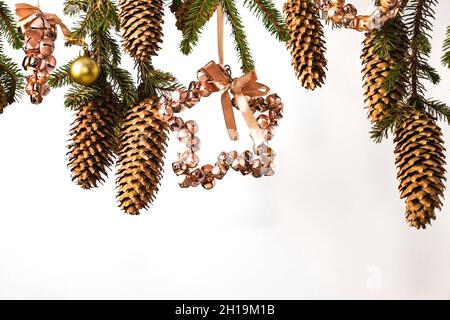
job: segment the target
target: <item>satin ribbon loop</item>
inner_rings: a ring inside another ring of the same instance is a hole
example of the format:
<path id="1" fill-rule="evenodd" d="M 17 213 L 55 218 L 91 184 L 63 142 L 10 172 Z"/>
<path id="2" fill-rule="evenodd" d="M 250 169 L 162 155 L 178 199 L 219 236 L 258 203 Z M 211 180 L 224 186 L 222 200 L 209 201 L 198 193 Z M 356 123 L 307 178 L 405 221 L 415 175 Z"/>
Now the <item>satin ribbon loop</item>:
<path id="1" fill-rule="evenodd" d="M 248 99 L 265 96 L 270 92 L 269 87 L 257 82 L 257 73 L 253 71 L 233 80 L 228 71 L 213 61 L 211 61 L 206 66 L 199 70 L 198 75 L 198 79 L 206 90 L 210 92 L 222 92 L 221 101 L 224 118 L 226 126 L 230 139 L 234 141 L 239 139 L 230 93 L 233 95 L 237 106 L 242 114 L 250 131 L 251 136 L 256 143 L 264 140 L 263 133 L 258 124 L 248 104 Z"/>
<path id="2" fill-rule="evenodd" d="M 41 17 L 48 21 L 51 24 L 55 25 L 59 25 L 65 37 L 71 37 L 71 31 L 62 21 L 57 15 L 48 13 L 43 13 L 38 7 L 23 3 L 18 3 L 20 4 L 16 4 L 16 15 L 19 19 L 18 24 L 21 28 L 38 17 Z"/>

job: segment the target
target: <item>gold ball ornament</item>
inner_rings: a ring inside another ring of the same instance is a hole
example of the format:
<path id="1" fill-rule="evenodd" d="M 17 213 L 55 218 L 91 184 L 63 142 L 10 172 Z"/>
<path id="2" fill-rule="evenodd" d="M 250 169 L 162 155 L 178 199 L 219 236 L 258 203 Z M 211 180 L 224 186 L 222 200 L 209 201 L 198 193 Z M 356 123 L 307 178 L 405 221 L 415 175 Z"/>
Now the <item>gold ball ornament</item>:
<path id="1" fill-rule="evenodd" d="M 89 86 L 95 83 L 98 79 L 100 75 L 100 68 L 97 62 L 93 59 L 89 57 L 85 56 L 81 56 L 75 60 L 72 64 L 70 68 L 70 75 L 74 82 L 81 85 L 85 86 Z"/>

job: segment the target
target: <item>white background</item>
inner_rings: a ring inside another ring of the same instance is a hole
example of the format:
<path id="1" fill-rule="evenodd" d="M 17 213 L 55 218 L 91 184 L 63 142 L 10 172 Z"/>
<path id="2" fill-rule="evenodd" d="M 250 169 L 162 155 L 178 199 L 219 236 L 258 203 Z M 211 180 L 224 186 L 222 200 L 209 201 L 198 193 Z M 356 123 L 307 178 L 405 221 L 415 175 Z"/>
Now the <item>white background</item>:
<path id="1" fill-rule="evenodd" d="M 272 144 L 279 156 L 279 169 L 275 177 L 257 180 L 232 172 L 211 191 L 200 189 L 180 189 L 170 168 L 180 144 L 171 138 L 160 194 L 151 209 L 137 217 L 126 216 L 116 207 L 113 171 L 106 184 L 97 190 L 83 191 L 72 183 L 66 164 L 66 139 L 74 113 L 63 106 L 64 89 L 52 91 L 41 106 L 31 105 L 27 97 L 7 109 L 0 119 L 0 298 L 129 298 L 166 299 L 229 298 L 242 299 L 357 298 L 450 298 L 450 202 L 446 201 L 433 226 L 423 231 L 412 229 L 404 222 L 404 204 L 397 191 L 392 142 L 388 140 L 378 146 L 369 139 L 370 126 L 363 103 L 359 59 L 363 34 L 350 30 L 326 30 L 328 69 L 326 86 L 311 93 L 301 87 L 293 74 L 288 51 L 265 32 L 260 22 L 242 7 L 243 16 L 261 82 L 268 85 L 285 100 L 285 114 Z M 195 78 L 196 70 L 216 56 L 215 19 L 209 23 L 198 46 L 190 57 L 182 56 L 177 49 L 180 37 L 171 14 L 166 10 L 164 48 L 155 60 L 156 66 L 172 72 L 185 84 Z M 200 159 L 210 163 L 221 150 L 248 147 L 249 140 L 245 139 L 236 146 L 227 140 L 218 95 L 205 100 L 185 117 L 198 120 L 203 146 Z M 450 24 L 450 2 L 441 0 L 437 10 L 431 61 L 443 78 L 440 85 L 428 87 L 428 95 L 450 103 L 449 87 L 450 71 L 439 64 L 446 25 Z M 65 49 L 60 36 L 55 54 L 60 64 L 78 55 L 77 49 Z M 232 40 L 226 40 L 226 59 L 238 76 L 239 70 Z M 62 1 L 41 0 L 42 10 L 62 15 Z M 354 2 L 363 14 L 372 10 L 369 0 Z M 134 63 L 125 57 L 123 66 L 131 70 Z M 21 63 L 23 53 L 8 51 Z M 448 127 L 442 123 L 447 143 L 450 137 Z M 246 137 L 244 123 L 239 119 L 242 137 Z M 6 0 L 11 7 L 16 1 Z"/>

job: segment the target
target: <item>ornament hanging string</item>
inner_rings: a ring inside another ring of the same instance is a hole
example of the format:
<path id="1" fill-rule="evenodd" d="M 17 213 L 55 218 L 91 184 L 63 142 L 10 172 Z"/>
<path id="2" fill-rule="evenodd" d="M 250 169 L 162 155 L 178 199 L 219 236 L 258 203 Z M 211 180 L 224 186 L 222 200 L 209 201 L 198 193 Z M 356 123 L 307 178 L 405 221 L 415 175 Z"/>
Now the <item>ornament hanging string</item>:
<path id="1" fill-rule="evenodd" d="M 249 107 L 247 97 L 252 98 L 261 97 L 267 95 L 270 91 L 269 87 L 257 82 L 257 76 L 255 70 L 233 80 L 229 67 L 224 65 L 224 51 L 223 47 L 224 41 L 224 26 L 223 9 L 220 2 L 217 9 L 217 39 L 218 47 L 219 65 L 212 61 L 199 71 L 202 78 L 206 80 L 208 87 L 213 88 L 213 91 L 222 91 L 221 101 L 223 113 L 227 130 L 231 140 L 235 141 L 239 139 L 233 108 L 229 91 L 233 94 L 238 108 L 243 116 L 246 123 L 250 131 L 250 134 L 255 144 L 257 145 L 265 141 L 263 132 L 259 126 L 252 111 Z"/>

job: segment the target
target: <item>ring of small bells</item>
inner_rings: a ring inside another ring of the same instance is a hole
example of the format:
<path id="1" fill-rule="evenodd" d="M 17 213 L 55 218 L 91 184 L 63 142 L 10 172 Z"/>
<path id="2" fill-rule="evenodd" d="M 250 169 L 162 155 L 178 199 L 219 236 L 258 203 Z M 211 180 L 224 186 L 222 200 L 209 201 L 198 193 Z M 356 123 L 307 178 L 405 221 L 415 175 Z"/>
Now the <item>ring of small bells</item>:
<path id="1" fill-rule="evenodd" d="M 317 4 L 326 19 L 331 21 L 344 27 L 366 32 L 379 29 L 387 22 L 395 18 L 399 10 L 400 0 L 380 0 L 380 6 L 370 15 L 357 15 L 357 9 L 351 4 L 346 4 L 344 0 L 317 0 Z"/>
<path id="2" fill-rule="evenodd" d="M 178 176 L 178 184 L 183 188 L 196 187 L 200 185 L 206 190 L 210 190 L 215 186 L 216 180 L 222 180 L 230 168 L 244 175 L 251 175 L 256 178 L 274 175 L 274 163 L 275 153 L 268 143 L 274 137 L 275 129 L 283 115 L 283 104 L 280 97 L 276 94 L 271 94 L 265 97 L 253 98 L 249 100 L 249 107 L 255 116 L 259 126 L 264 133 L 264 141 L 256 145 L 254 142 L 253 151 L 246 150 L 240 154 L 234 150 L 230 152 L 221 152 L 218 157 L 216 163 L 199 166 L 199 157 L 196 153 L 200 150 L 200 140 L 197 135 L 199 128 L 197 123 L 193 120 L 185 121 L 175 115 L 198 104 L 202 97 L 207 97 L 212 93 L 199 81 L 190 82 L 188 90 L 178 89 L 170 94 L 162 97 L 159 102 L 159 118 L 167 123 L 171 131 L 176 133 L 179 141 L 187 147 L 178 153 L 178 161 L 172 163 L 173 172 Z M 232 99 L 233 107 L 239 109 Z"/>
<path id="3" fill-rule="evenodd" d="M 54 50 L 54 42 L 57 36 L 56 26 L 48 22 L 44 17 L 38 16 L 33 20 L 21 29 L 25 37 L 25 43 L 24 50 L 26 54 L 22 65 L 26 72 L 26 92 L 30 97 L 32 103 L 37 104 L 41 103 L 44 96 L 48 94 L 50 90 L 47 81 L 49 74 L 56 66 L 56 59 L 52 54 Z"/>

